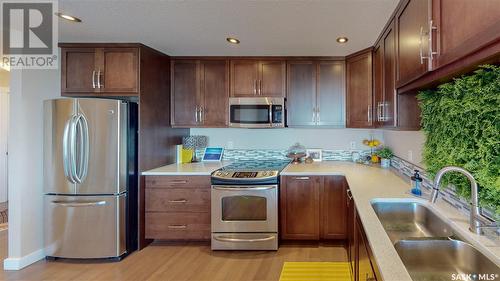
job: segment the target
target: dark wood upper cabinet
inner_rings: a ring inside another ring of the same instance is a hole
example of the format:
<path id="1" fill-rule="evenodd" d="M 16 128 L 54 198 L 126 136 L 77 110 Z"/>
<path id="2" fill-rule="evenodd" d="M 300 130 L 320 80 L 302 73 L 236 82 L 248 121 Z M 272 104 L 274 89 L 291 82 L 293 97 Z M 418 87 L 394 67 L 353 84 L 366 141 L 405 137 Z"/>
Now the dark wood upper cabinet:
<path id="1" fill-rule="evenodd" d="M 259 70 L 259 62 L 254 60 L 231 60 L 230 64 L 231 66 L 231 96 L 236 97 L 250 97 L 258 95 L 258 82 L 260 77 Z"/>
<path id="2" fill-rule="evenodd" d="M 345 124 L 345 99 L 345 63 L 342 61 L 318 61 L 317 82 L 317 92 L 316 121 L 319 126 L 326 126 L 343 127 Z"/>
<path id="3" fill-rule="evenodd" d="M 62 71 L 61 72 L 61 89 L 63 93 L 90 93 L 96 91 L 96 52 L 94 48 L 63 48 L 61 51 L 62 60 L 61 67 Z"/>
<path id="4" fill-rule="evenodd" d="M 231 60 L 230 66 L 231 70 L 231 97 L 251 97 L 256 96 L 279 97 L 285 97 L 286 89 L 286 66 L 285 61 L 274 61 L 246 59 L 247 60 Z"/>
<path id="5" fill-rule="evenodd" d="M 347 120 L 347 127 L 352 128 L 368 128 L 373 126 L 372 95 L 372 79 L 372 48 L 360 52 L 346 58 L 346 80 L 347 88 L 346 92 L 347 100 L 346 110 Z"/>
<path id="6" fill-rule="evenodd" d="M 228 95 L 228 65 L 227 60 L 173 60 L 171 64 L 172 112 L 172 126 L 179 127 L 223 127 L 227 125 Z"/>
<path id="7" fill-rule="evenodd" d="M 200 86 L 199 79 L 200 75 L 199 68 L 200 62 L 195 60 L 192 61 L 188 60 L 172 60 L 171 65 L 171 89 L 172 101 L 171 103 L 172 125 L 182 127 L 193 127 L 198 125 L 199 114 L 198 107 L 200 97 Z"/>
<path id="8" fill-rule="evenodd" d="M 380 119 L 381 105 L 384 100 L 384 84 L 383 61 L 383 52 L 384 48 L 382 40 L 374 47 L 373 56 L 373 92 L 374 104 L 375 120 L 374 125 L 377 127 L 381 127 L 383 124 Z"/>
<path id="9" fill-rule="evenodd" d="M 395 95 L 396 97 L 395 76 L 395 34 L 394 29 L 392 24 L 386 31 L 383 37 L 383 69 L 382 73 L 383 79 L 383 98 L 380 104 L 375 103 L 376 109 L 377 121 L 381 123 L 383 127 L 394 127 L 396 118 L 395 112 L 396 104 Z"/>
<path id="10" fill-rule="evenodd" d="M 63 43 L 62 48 L 62 55 L 61 90 L 63 95 L 72 96 L 134 96 L 139 94 L 139 47 L 112 47 L 108 48 L 104 47 L 66 47 Z"/>
<path id="11" fill-rule="evenodd" d="M 289 61 L 287 68 L 287 117 L 289 127 L 318 126 L 344 126 L 344 108 L 345 104 L 344 99 L 345 69 L 343 61 Z"/>
<path id="12" fill-rule="evenodd" d="M 286 61 L 261 61 L 259 65 L 260 73 L 260 77 L 258 91 L 260 96 L 269 97 L 285 97 L 286 93 Z"/>
<path id="13" fill-rule="evenodd" d="M 97 53 L 100 58 L 102 69 L 98 69 L 98 77 L 100 85 L 100 91 L 110 93 L 114 92 L 123 93 L 132 92 L 130 93 L 138 92 L 139 82 L 139 71 L 138 62 L 139 50 L 136 48 L 104 48 Z"/>
<path id="14" fill-rule="evenodd" d="M 398 63 L 396 79 L 398 85 L 402 85 L 418 78 L 424 74 L 429 70 L 428 60 L 424 58 L 427 54 L 429 47 L 428 42 L 428 35 L 430 18 L 429 11 L 429 1 L 423 0 L 406 0 L 401 6 L 395 17 L 396 30 L 398 34 L 397 39 L 397 59 Z"/>
<path id="15" fill-rule="evenodd" d="M 288 61 L 287 72 L 287 123 L 289 127 L 312 126 L 316 125 L 316 114 L 315 116 L 316 102 L 317 64 L 313 61 Z"/>
<path id="16" fill-rule="evenodd" d="M 323 177 L 311 176 L 286 176 L 282 182 L 282 186 L 280 189 L 280 202 L 281 224 L 281 238 L 289 240 L 318 240 L 320 236 L 320 212 L 319 208 L 320 198 L 320 190 L 322 185 Z"/>
<path id="17" fill-rule="evenodd" d="M 346 239 L 346 230 L 347 224 L 346 220 L 347 212 L 347 202 L 346 198 L 347 186 L 344 176 L 325 176 L 321 194 L 321 201 L 320 205 L 321 209 L 321 239 Z"/>
<path id="18" fill-rule="evenodd" d="M 436 28 L 434 40 L 433 50 L 437 52 L 434 61 L 434 67 L 438 68 L 457 60 L 497 40 L 500 35 L 500 3 L 496 0 L 479 0 L 475 1 L 465 0 L 432 0 L 432 15 L 433 23 Z"/>
<path id="19" fill-rule="evenodd" d="M 229 87 L 229 79 L 228 64 L 227 60 L 207 60 L 201 62 L 201 98 L 202 100 L 200 104 L 202 104 L 201 111 L 201 121 L 204 126 L 217 127 L 223 127 L 228 125 L 228 109 Z"/>

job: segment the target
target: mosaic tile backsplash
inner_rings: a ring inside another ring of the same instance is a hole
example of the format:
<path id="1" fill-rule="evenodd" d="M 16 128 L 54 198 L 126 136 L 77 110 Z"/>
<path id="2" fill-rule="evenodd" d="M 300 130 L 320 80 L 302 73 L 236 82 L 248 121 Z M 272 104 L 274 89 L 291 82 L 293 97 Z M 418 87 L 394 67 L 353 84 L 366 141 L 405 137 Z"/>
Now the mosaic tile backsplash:
<path id="1" fill-rule="evenodd" d="M 223 160 L 248 160 L 271 159 L 286 159 L 287 150 L 257 149 L 225 149 L 224 151 Z M 370 150 L 322 150 L 322 157 L 323 161 L 351 161 L 353 152 L 358 152 L 362 158 L 370 154 Z M 202 158 L 204 151 L 202 148 L 197 151 L 197 157 Z"/>

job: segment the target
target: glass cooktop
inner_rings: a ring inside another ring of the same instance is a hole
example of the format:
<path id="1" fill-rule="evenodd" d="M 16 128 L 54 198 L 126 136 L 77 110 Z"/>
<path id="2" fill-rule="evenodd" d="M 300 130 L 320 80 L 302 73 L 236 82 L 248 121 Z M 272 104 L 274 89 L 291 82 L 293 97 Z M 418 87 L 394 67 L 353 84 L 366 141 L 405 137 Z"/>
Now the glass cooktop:
<path id="1" fill-rule="evenodd" d="M 280 171 L 284 169 L 290 162 L 290 160 L 282 160 L 276 159 L 278 160 L 242 160 L 234 162 L 220 169 L 220 170 L 227 171 Z"/>

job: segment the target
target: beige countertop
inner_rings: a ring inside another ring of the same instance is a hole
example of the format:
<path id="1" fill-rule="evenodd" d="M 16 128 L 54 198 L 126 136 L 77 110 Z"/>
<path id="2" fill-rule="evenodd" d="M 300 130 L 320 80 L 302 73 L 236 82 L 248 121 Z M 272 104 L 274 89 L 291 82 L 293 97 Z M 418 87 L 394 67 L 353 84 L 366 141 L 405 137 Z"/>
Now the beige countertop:
<path id="1" fill-rule="evenodd" d="M 225 161 L 217 162 L 200 162 L 192 163 L 176 164 L 172 164 L 164 166 L 154 169 L 143 172 L 142 175 L 149 176 L 188 175 L 211 175 L 212 172 L 221 168 L 224 166 L 229 164 L 230 162 Z"/>
<path id="2" fill-rule="evenodd" d="M 405 201 L 420 202 L 436 212 L 438 216 L 450 223 L 457 233 L 465 238 L 496 263 L 500 265 L 500 242 L 498 238 L 494 239 L 476 235 L 468 231 L 468 217 L 439 198 L 437 204 L 430 204 L 425 200 L 411 196 L 408 192 L 410 188 L 410 183 L 389 169 L 385 169 L 347 162 L 331 161 L 325 161 L 308 164 L 288 165 L 280 174 L 285 176 L 316 175 L 345 175 L 357 208 L 358 214 L 362 222 L 375 259 L 379 267 L 380 274 L 385 281 L 412 281 L 393 245 L 371 206 L 371 201 Z M 173 164 L 142 173 L 144 175 L 209 175 L 214 171 L 223 166 L 229 162 L 209 163 Z"/>

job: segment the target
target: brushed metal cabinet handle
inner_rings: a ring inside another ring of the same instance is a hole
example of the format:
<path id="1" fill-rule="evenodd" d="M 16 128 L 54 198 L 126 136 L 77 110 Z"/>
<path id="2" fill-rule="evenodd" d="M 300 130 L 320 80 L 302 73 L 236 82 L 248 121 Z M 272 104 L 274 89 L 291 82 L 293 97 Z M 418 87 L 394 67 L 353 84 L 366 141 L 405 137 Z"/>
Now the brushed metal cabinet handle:
<path id="1" fill-rule="evenodd" d="M 99 89 L 102 87 L 104 87 L 103 83 L 102 85 L 101 82 L 101 71 L 99 68 L 97 75 L 97 85 Z"/>
<path id="2" fill-rule="evenodd" d="M 296 177 L 293 179 L 298 180 L 310 180 L 310 177 L 304 176 L 306 177 Z"/>
<path id="3" fill-rule="evenodd" d="M 92 86 L 94 90 L 96 87 L 96 82 L 95 80 L 96 72 L 94 69 L 92 72 Z"/>
<path id="4" fill-rule="evenodd" d="M 186 180 L 175 180 L 170 182 L 172 184 L 185 184 L 189 182 Z"/>
<path id="5" fill-rule="evenodd" d="M 185 199 L 178 199 L 176 200 L 170 200 L 167 202 L 172 203 L 186 203 L 189 201 Z"/>
<path id="6" fill-rule="evenodd" d="M 257 80 L 254 80 L 254 95 L 257 95 Z"/>
<path id="7" fill-rule="evenodd" d="M 186 229 L 187 227 L 187 225 L 168 225 L 167 227 L 170 229 Z"/>

